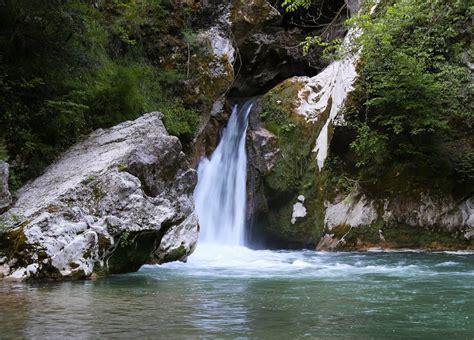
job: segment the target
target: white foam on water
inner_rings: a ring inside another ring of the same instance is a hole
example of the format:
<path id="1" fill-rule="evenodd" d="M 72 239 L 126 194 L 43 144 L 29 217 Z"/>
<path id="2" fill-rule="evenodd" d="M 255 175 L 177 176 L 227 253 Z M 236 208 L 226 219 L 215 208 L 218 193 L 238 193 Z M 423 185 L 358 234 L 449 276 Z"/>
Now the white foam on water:
<path id="1" fill-rule="evenodd" d="M 458 263 L 456 262 L 450 261 L 446 261 L 448 262 L 444 262 L 434 265 L 437 267 L 450 267 L 458 265 Z"/>
<path id="2" fill-rule="evenodd" d="M 442 253 L 454 255 L 474 255 L 474 251 L 462 250 L 458 250 L 460 251 L 451 251 L 435 252 L 436 253 Z"/>
<path id="3" fill-rule="evenodd" d="M 177 262 L 161 265 L 161 268 L 171 269 L 175 274 L 193 276 L 241 278 L 287 278 L 291 279 L 310 278 L 318 279 L 355 278 L 365 275 L 378 274 L 389 276 L 397 276 L 408 277 L 423 274 L 429 275 L 436 274 L 427 267 L 416 264 L 406 264 L 398 262 L 378 262 L 376 257 L 369 258 L 365 255 L 353 254 L 329 253 L 310 251 L 288 251 L 254 250 L 241 246 L 229 246 L 210 243 L 200 243 L 194 254 L 190 256 L 187 263 L 181 263 Z"/>

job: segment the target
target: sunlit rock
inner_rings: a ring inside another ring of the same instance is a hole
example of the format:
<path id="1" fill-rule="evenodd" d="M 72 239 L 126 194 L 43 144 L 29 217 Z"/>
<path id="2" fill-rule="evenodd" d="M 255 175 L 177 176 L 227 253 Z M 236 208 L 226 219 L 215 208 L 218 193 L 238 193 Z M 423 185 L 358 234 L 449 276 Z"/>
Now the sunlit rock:
<path id="1" fill-rule="evenodd" d="M 197 241 L 198 227 L 191 196 L 196 180 L 195 171 L 189 168 L 178 139 L 168 134 L 163 126 L 160 113 L 150 113 L 132 122 L 126 122 L 107 130 L 97 130 L 86 139 L 69 150 L 41 176 L 18 191 L 15 205 L 0 217 L 3 228 L 0 232 L 0 274 L 8 279 L 19 280 L 27 278 L 87 278 L 93 273 L 102 274 L 136 271 L 147 261 L 159 262 L 185 259 L 193 250 Z"/>
<path id="2" fill-rule="evenodd" d="M 341 112 L 347 99 L 349 94 L 353 89 L 353 85 L 357 77 L 356 66 L 359 58 L 358 53 L 354 53 L 351 49 L 351 46 L 355 37 L 360 34 L 359 30 L 354 28 L 349 31 L 344 40 L 342 48 L 345 54 L 342 59 L 333 62 L 319 74 L 312 78 L 306 77 L 297 77 L 292 80 L 301 84 L 301 89 L 298 94 L 299 103 L 297 105 L 296 111 L 305 118 L 308 123 L 314 123 L 324 119 L 324 123 L 319 131 L 314 149 L 319 169 L 321 170 L 327 157 L 329 145 L 331 137 L 329 131 L 332 126 L 344 123 L 344 118 Z"/>

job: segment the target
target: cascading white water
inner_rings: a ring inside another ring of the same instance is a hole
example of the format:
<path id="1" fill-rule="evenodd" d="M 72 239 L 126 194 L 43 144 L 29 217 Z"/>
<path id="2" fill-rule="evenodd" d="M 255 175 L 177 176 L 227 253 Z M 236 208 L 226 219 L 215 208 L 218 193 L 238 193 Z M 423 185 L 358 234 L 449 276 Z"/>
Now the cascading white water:
<path id="1" fill-rule="evenodd" d="M 248 124 L 248 116 L 252 106 L 252 102 L 248 101 L 240 105 L 235 105 L 227 126 L 223 131 L 221 140 L 210 159 L 203 159 L 200 163 L 198 169 L 198 183 L 194 192 L 195 205 L 201 227 L 200 242 L 232 246 L 240 246 L 244 245 L 246 205 L 246 185 L 247 159 L 245 146 L 246 132 Z"/>

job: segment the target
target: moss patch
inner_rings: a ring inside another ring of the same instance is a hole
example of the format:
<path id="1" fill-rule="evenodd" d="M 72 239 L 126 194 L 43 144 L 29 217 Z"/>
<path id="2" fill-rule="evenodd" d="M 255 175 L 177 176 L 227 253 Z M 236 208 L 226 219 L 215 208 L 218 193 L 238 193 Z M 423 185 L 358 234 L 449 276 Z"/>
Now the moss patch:
<path id="1" fill-rule="evenodd" d="M 146 232 L 124 232 L 114 237 L 115 241 L 115 248 L 106 260 L 108 273 L 124 273 L 137 271 L 150 257 L 152 252 L 155 248 L 161 238 L 161 231 L 148 231 Z"/>
<path id="2" fill-rule="evenodd" d="M 267 129 L 277 137 L 279 152 L 278 157 L 273 168 L 264 178 L 264 192 L 268 202 L 269 210 L 267 216 L 268 221 L 261 223 L 265 237 L 272 239 L 274 243 L 284 247 L 305 247 L 314 248 L 319 241 L 322 231 L 324 212 L 324 198 L 320 189 L 321 179 L 317 167 L 315 155 L 312 151 L 317 137 L 328 116 L 327 112 L 321 114 L 320 119 L 315 123 L 307 123 L 305 118 L 297 113 L 298 95 L 302 88 L 302 82 L 287 80 L 277 86 L 263 97 L 261 118 Z M 307 216 L 296 220 L 295 224 L 291 223 L 293 207 L 299 195 L 305 196 L 304 205 L 307 211 Z"/>
<path id="3" fill-rule="evenodd" d="M 160 263 L 164 263 L 169 262 L 182 260 L 187 254 L 186 248 L 183 245 L 179 246 L 179 247 L 168 252 L 164 258 L 160 261 Z"/>
<path id="4" fill-rule="evenodd" d="M 474 249 L 474 242 L 461 238 L 457 237 L 446 231 L 433 229 L 431 230 L 421 227 L 413 227 L 405 225 L 390 227 L 385 226 L 380 228 L 380 222 L 373 225 L 357 227 L 351 229 L 349 226 L 343 225 L 335 228 L 329 233 L 333 233 L 335 238 L 340 239 L 345 235 L 344 242 L 340 242 L 338 246 L 338 250 L 354 251 L 357 250 L 365 250 L 369 248 L 378 247 L 386 249 L 420 249 L 432 251 L 445 250 Z M 379 230 L 381 230 L 384 240 L 380 238 Z"/>

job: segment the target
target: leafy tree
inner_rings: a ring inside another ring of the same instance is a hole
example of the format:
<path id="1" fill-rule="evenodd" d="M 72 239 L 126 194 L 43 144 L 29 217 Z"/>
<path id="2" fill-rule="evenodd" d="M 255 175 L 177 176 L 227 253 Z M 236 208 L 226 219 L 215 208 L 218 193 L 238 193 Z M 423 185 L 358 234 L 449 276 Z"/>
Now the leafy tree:
<path id="1" fill-rule="evenodd" d="M 371 175 L 384 172 L 370 171 L 382 167 L 391 167 L 397 164 L 406 164 L 411 170 L 425 168 L 433 172 L 437 169 L 446 175 L 453 173 L 455 162 L 447 162 L 446 149 L 448 145 L 455 145 L 459 141 L 466 146 L 451 148 L 449 158 L 462 158 L 465 150 L 474 147 L 471 132 L 473 118 L 472 101 L 472 83 L 465 59 L 472 49 L 469 29 L 473 11 L 466 1 L 450 0 L 434 0 L 429 2 L 421 0 L 398 0 L 382 3 L 377 15 L 361 15 L 351 21 L 363 28 L 364 34 L 357 40 L 362 49 L 359 71 L 360 77 L 353 97 L 355 104 L 349 109 L 348 117 L 357 130 L 357 138 L 351 145 L 359 160 L 358 166 L 364 165 Z M 371 162 L 367 155 L 376 155 L 375 161 Z"/>
<path id="2" fill-rule="evenodd" d="M 166 45 L 166 41 L 179 42 L 180 26 L 187 14 L 184 8 L 174 6 L 170 0 L 54 1 L 24 0 L 5 0 L 0 2 L 0 158 L 9 160 L 14 177 L 18 178 L 18 184 L 39 174 L 45 166 L 52 162 L 60 152 L 78 140 L 82 135 L 100 127 L 108 127 L 129 119 L 134 119 L 146 111 L 161 110 L 165 112 L 165 123 L 170 121 L 170 130 L 185 140 L 190 140 L 198 122 L 199 113 L 174 99 L 173 89 L 182 88 L 176 85 L 183 77 L 172 70 L 172 66 L 160 67 L 161 56 L 171 47 Z M 168 34 L 175 34 L 179 38 L 163 39 Z M 175 15 L 169 15 L 173 10 Z"/>

